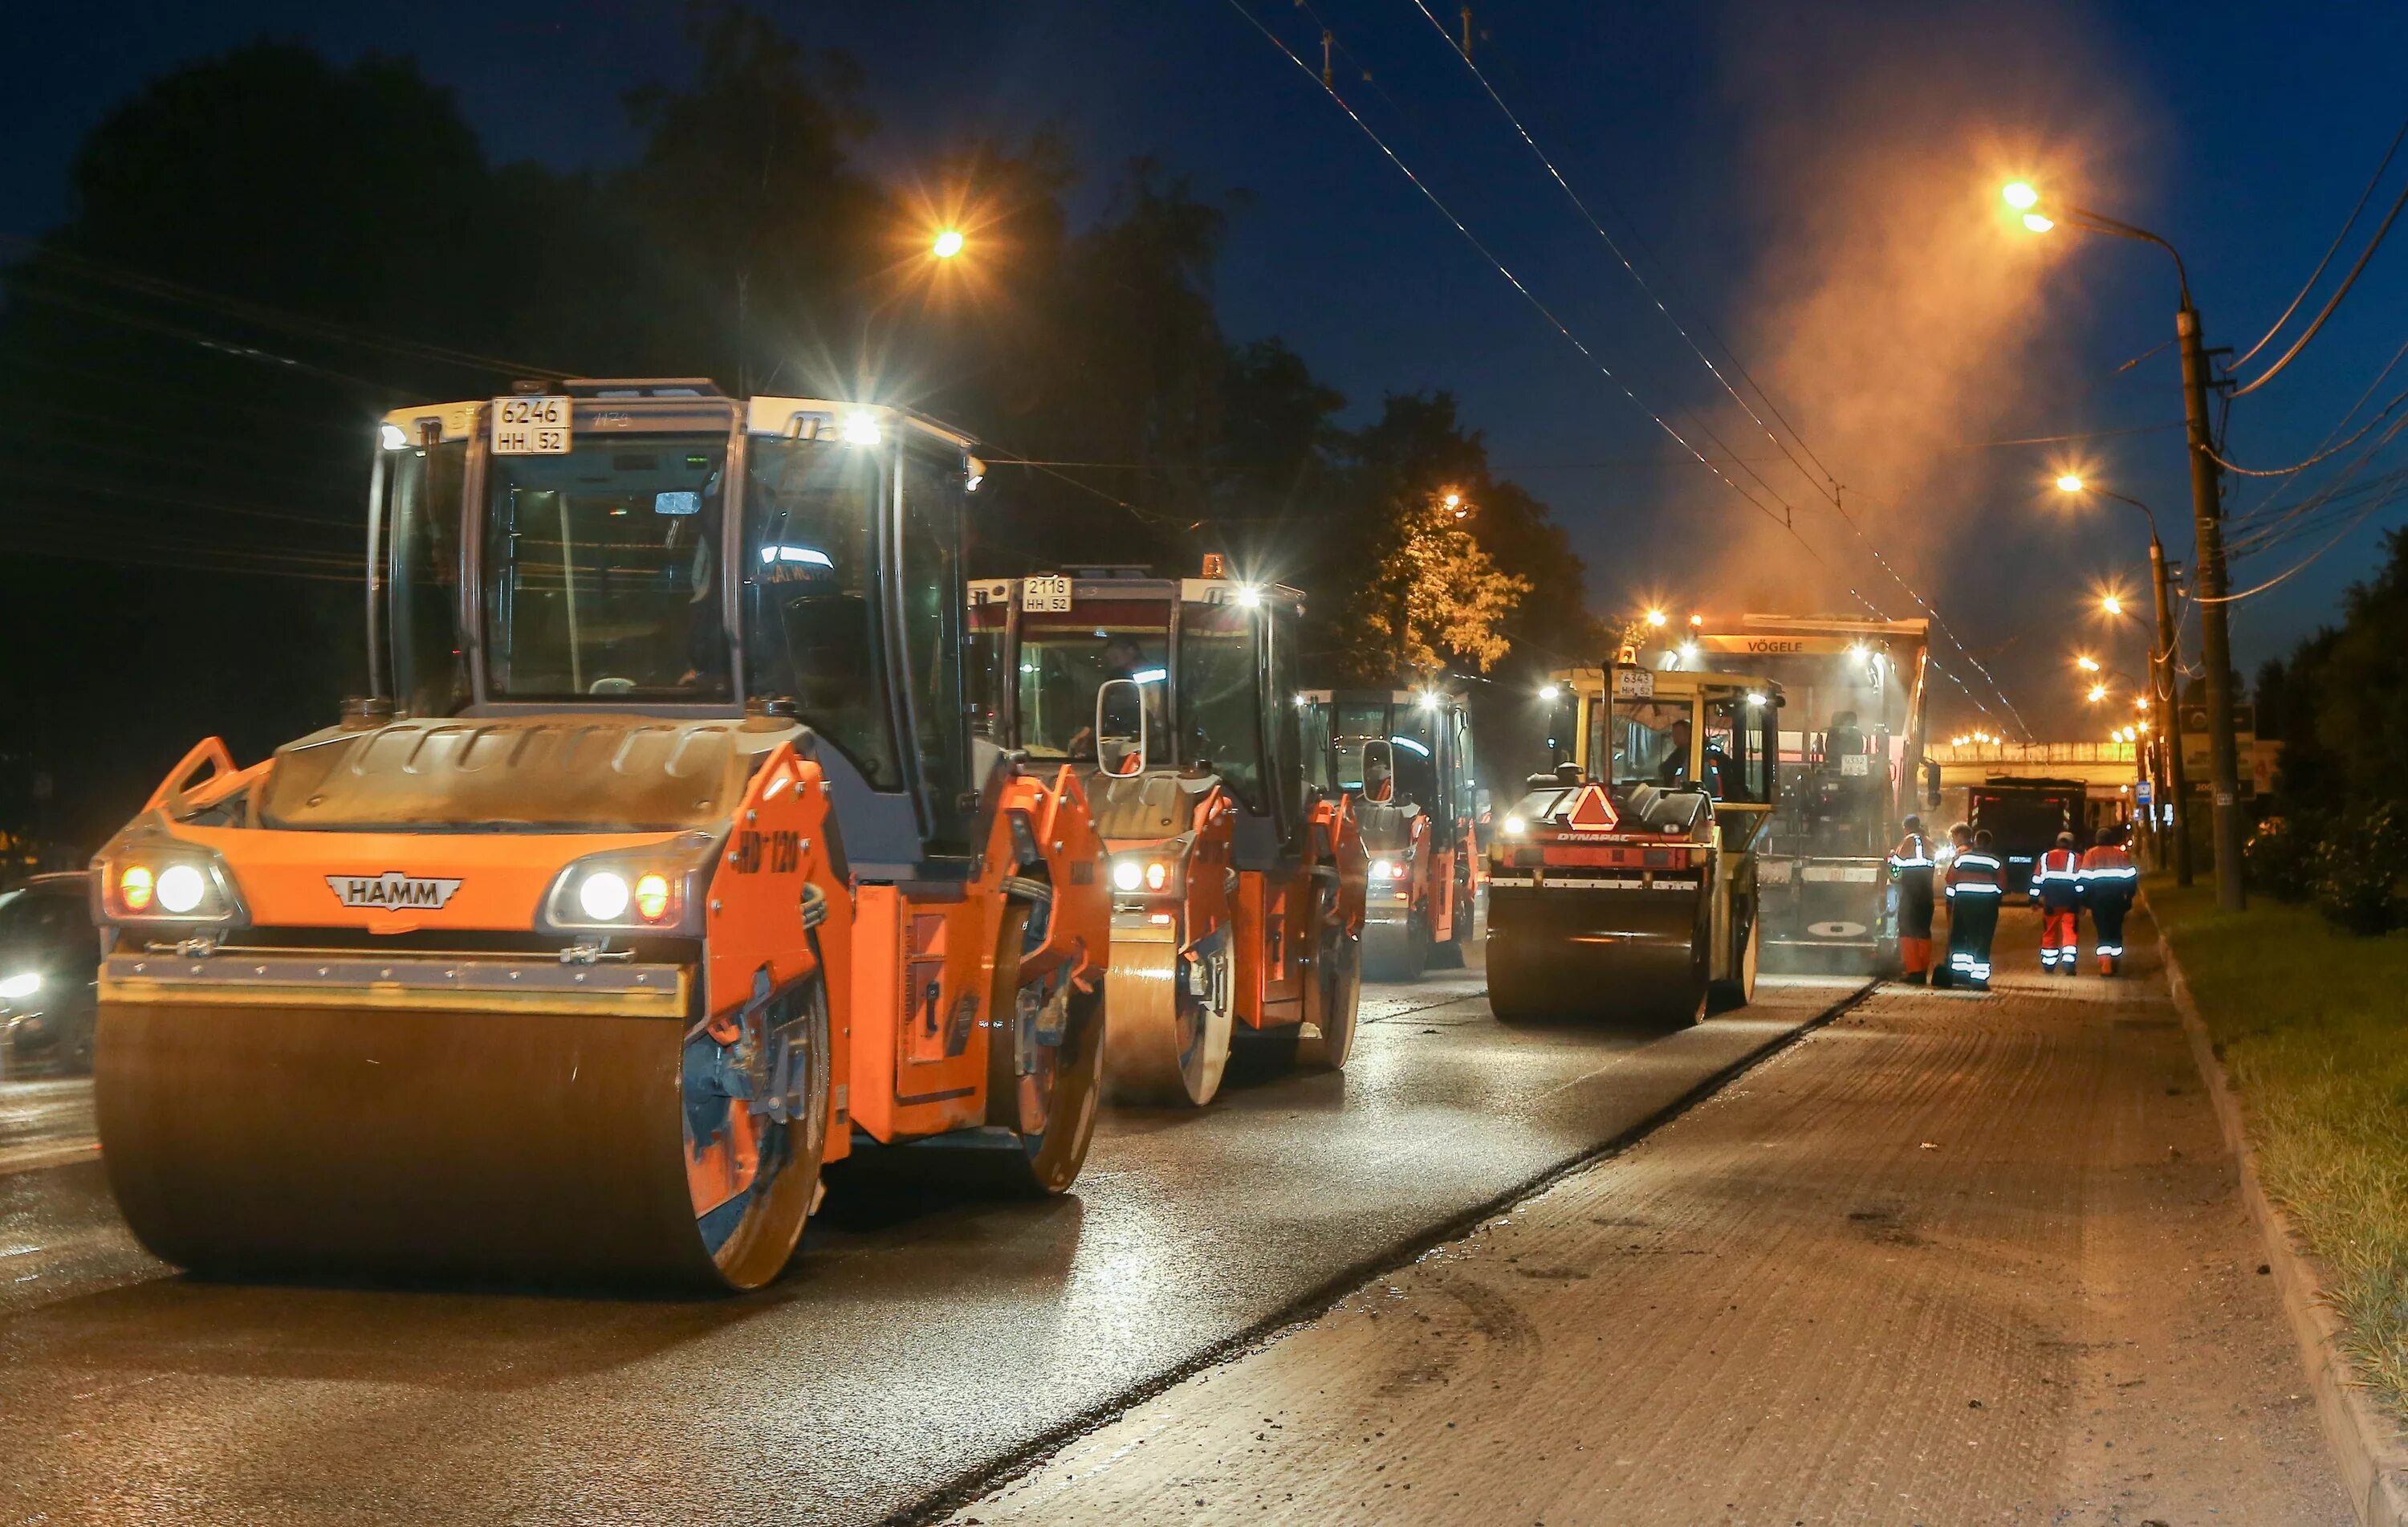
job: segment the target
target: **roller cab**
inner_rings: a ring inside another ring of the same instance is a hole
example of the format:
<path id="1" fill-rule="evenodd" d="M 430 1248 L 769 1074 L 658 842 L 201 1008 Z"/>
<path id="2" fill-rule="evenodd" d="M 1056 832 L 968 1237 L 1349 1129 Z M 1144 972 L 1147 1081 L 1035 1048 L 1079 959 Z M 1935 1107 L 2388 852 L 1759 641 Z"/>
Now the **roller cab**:
<path id="1" fill-rule="evenodd" d="M 1066 1189 L 1084 1157 L 1100 1073 L 1111 903 L 1083 786 L 1074 771 L 1028 769 L 971 739 L 963 713 L 956 566 L 972 460 L 963 438 L 903 412 L 808 399 L 722 397 L 703 382 L 562 382 L 499 398 L 395 411 L 380 427 L 371 509 L 369 641 L 376 692 L 334 725 L 241 769 L 214 739 L 196 747 L 95 860 L 95 913 L 105 933 L 95 1091 L 106 1169 L 136 1235 L 164 1259 L 209 1275 L 752 1289 L 780 1274 L 821 1196 L 822 1168 L 864 1146 L 947 1141 L 1027 1191 Z"/>
<path id="2" fill-rule="evenodd" d="M 992 737 L 1033 766 L 1080 769 L 1110 857 L 1113 952 L 1106 1088 L 1119 1101 L 1200 1106 L 1218 1091 L 1233 1045 L 1245 1043 L 1338 1068 L 1350 1051 L 1357 1004 L 1368 862 L 1350 803 L 1328 784 L 1326 739 L 1295 685 L 1300 595 L 1220 578 L 1153 579 L 1135 569 L 1092 569 L 1059 575 L 971 583 L 973 713 Z"/>
<path id="3" fill-rule="evenodd" d="M 1611 670 L 1567 670 L 1553 675 L 1544 698 L 1560 710 L 1555 733 L 1571 741 L 1571 757 L 1528 782 L 1527 791 L 1504 818 L 1490 847 L 1487 964 L 1492 1007 L 1507 1021 L 1562 1015 L 1652 1024 L 1698 1022 L 1714 1000 L 1736 1005 L 1752 998 L 1759 949 L 1757 857 L 1778 794 L 1772 761 L 1780 692 L 1770 682 L 1742 674 L 1676 672 L 1623 665 Z"/>
<path id="4" fill-rule="evenodd" d="M 1429 964 L 1460 969 L 1473 931 L 1484 867 L 1478 836 L 1484 797 L 1477 777 L 1468 698 L 1457 689 L 1436 685 L 1414 689 L 1308 690 L 1305 699 L 1331 737 L 1333 781 L 1354 809 L 1370 862 L 1363 952 L 1367 975 L 1379 980 L 1416 980 Z"/>

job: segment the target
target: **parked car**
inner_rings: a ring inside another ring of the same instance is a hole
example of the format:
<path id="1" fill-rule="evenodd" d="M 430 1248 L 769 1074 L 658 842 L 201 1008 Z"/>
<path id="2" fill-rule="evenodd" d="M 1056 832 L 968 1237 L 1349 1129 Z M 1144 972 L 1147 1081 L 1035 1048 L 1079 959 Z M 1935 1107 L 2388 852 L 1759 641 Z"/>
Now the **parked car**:
<path id="1" fill-rule="evenodd" d="M 91 1070 L 94 1044 L 99 941 L 93 923 L 86 872 L 37 875 L 18 889 L 0 896 L 0 1042 L 7 1045 L 7 1071 L 36 1065 L 85 1073 Z"/>

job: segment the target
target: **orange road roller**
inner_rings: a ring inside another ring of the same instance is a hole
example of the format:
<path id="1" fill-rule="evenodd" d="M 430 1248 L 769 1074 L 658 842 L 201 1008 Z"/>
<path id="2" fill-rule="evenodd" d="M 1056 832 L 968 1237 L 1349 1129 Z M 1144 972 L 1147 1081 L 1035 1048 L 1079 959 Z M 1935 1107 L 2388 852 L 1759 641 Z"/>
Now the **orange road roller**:
<path id="1" fill-rule="evenodd" d="M 331 726 L 242 769 L 214 738 L 196 746 L 96 858 L 96 914 L 105 930 L 95 1090 L 106 1172 L 136 1235 L 164 1260 L 211 1275 L 756 1288 L 780 1275 L 821 1196 L 823 1167 L 866 1147 L 965 1146 L 933 1155 L 1034 1194 L 1067 1190 L 1085 1158 L 1102 1078 L 1111 895 L 1080 769 L 1021 763 L 970 732 L 963 701 L 962 520 L 982 470 L 967 438 L 902 411 L 802 398 L 729 398 L 701 381 L 536 383 L 509 396 L 393 411 L 381 423 L 369 512 L 369 695 Z"/>
<path id="2" fill-rule="evenodd" d="M 1109 850 L 1113 913 L 1106 1090 L 1113 1101 L 1201 1106 L 1218 1092 L 1234 1044 L 1246 1043 L 1291 1061 L 1342 1068 L 1352 1048 L 1359 1001 L 1368 862 L 1349 803 L 1328 780 L 1330 751 L 1321 717 L 1297 687 L 1301 596 L 1292 589 L 1218 578 L 1158 579 L 1127 569 L 972 583 L 973 712 L 1030 767 L 1068 765 L 1086 771 L 1096 824 Z"/>
<path id="3" fill-rule="evenodd" d="M 1412 690 L 1350 689 L 1309 691 L 1307 697 L 1331 735 L 1338 785 L 1352 803 L 1370 860 L 1364 944 L 1366 974 L 1376 980 L 1416 981 L 1429 965 L 1461 969 L 1472 937 L 1483 874 L 1478 828 L 1486 805 L 1477 782 L 1468 699 L 1457 690 L 1435 686 Z"/>

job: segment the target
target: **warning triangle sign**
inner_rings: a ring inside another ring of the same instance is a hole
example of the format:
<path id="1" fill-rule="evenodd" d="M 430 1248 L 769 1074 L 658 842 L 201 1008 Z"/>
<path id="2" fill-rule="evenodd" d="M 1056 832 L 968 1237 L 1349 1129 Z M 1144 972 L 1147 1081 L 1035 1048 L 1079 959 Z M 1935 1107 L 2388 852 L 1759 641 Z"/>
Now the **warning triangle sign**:
<path id="1" fill-rule="evenodd" d="M 1618 815 L 1603 785 L 1592 783 L 1584 786 L 1572 808 L 1568 819 L 1570 825 L 1576 828 L 1598 829 L 1611 829 L 1618 825 Z"/>

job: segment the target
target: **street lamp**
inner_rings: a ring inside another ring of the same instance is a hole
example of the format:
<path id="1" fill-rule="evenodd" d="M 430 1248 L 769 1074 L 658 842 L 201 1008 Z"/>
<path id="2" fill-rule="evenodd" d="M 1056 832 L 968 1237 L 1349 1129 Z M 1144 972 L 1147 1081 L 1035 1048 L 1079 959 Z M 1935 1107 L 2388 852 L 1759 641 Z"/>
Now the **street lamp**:
<path id="1" fill-rule="evenodd" d="M 2059 489 L 2069 494 L 2091 494 L 2127 505 L 2143 514 L 2148 526 L 2157 632 L 2151 654 L 2151 682 L 2146 687 L 2170 710 L 2179 702 L 2175 685 L 2176 641 L 2170 597 L 2167 562 L 2153 510 L 2142 501 L 2086 482 L 2077 474 L 2068 473 L 2057 479 Z M 2165 741 L 2163 775 L 2173 817 L 2171 858 L 2179 885 L 2192 884 L 2193 870 L 2188 831 L 2188 805 L 2186 771 L 2177 732 Z M 2153 802 L 2151 823 L 2154 835 L 2157 820 Z M 2145 710 L 2150 700 L 2144 696 L 2135 703 Z M 2223 850 L 2219 842 L 2219 868 Z M 2208 607 L 2220 612 L 2221 605 Z"/>
<path id="2" fill-rule="evenodd" d="M 2087 692 L 2087 699 L 2090 703 L 2097 703 L 2101 701 L 2106 698 L 2108 691 L 2107 685 L 2103 684 L 2096 684 Z"/>
<path id="3" fill-rule="evenodd" d="M 2101 597 L 2100 605 L 2102 612 L 2111 616 L 2120 616 L 2125 612 L 2120 596 L 2111 593 Z"/>
<path id="4" fill-rule="evenodd" d="M 2016 180 L 2003 186 L 2001 195 L 2033 234 L 2046 234 L 2061 220 L 2080 229 L 2155 244 L 2173 258 L 2180 295 L 2176 324 L 2184 380 L 2205 693 L 2210 741 L 2214 832 L 2219 909 L 2229 912 L 2243 911 L 2247 901 L 2241 863 L 2243 838 L 2224 551 L 2221 537 L 2220 480 L 2212 449 L 2207 395 L 2211 380 L 2200 315 L 2188 289 L 2186 268 L 2178 251 L 2165 238 L 2134 225 L 2072 206 L 2054 208 L 2055 219 L 2039 211 L 2043 198 L 2028 181 Z M 2187 884 L 2187 838 L 2177 834 L 2177 876 Z M 2176 813 L 2185 810 L 2177 786 Z M 2161 644 L 2171 653 L 2171 641 L 2161 635 Z"/>
<path id="5" fill-rule="evenodd" d="M 948 228 L 938 233 L 933 240 L 932 251 L 935 256 L 940 259 L 950 259 L 961 254 L 966 245 L 965 236 L 959 230 Z"/>
<path id="6" fill-rule="evenodd" d="M 1649 609 L 1645 613 L 1645 622 L 1650 627 L 1660 628 L 1668 625 L 1668 615 L 1660 609 Z"/>
<path id="7" fill-rule="evenodd" d="M 2100 666 L 2096 659 L 2086 655 L 2076 656 L 2075 666 L 2086 672 L 2097 673 Z"/>

